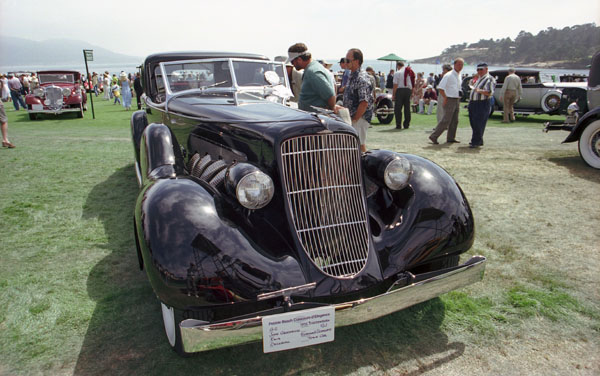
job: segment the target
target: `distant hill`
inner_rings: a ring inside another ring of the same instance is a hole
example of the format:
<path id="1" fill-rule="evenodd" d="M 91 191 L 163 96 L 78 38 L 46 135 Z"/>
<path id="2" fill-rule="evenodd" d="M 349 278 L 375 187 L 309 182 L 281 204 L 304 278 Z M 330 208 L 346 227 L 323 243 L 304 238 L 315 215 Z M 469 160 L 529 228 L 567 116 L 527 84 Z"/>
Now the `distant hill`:
<path id="1" fill-rule="evenodd" d="M 48 65 L 74 65 L 83 63 L 83 49 L 92 49 L 94 52 L 94 62 L 100 62 L 108 64 L 119 64 L 139 62 L 144 58 L 116 53 L 101 47 L 93 45 L 83 41 L 68 39 L 51 39 L 40 42 L 21 38 L 5 36 L 0 36 L 0 66 L 25 66 Z"/>
<path id="2" fill-rule="evenodd" d="M 551 27 L 541 31 L 535 36 L 529 32 L 521 31 L 514 41 L 508 37 L 503 39 L 489 40 L 482 39 L 478 42 L 469 44 L 465 43 L 449 46 L 440 55 L 412 61 L 416 63 L 430 63 L 435 64 L 439 61 L 443 63 L 452 61 L 455 57 L 463 57 L 468 64 L 476 64 L 483 61 L 493 65 L 535 66 L 545 68 L 585 69 L 590 63 L 595 52 L 600 51 L 600 28 L 593 23 L 555 29 Z"/>

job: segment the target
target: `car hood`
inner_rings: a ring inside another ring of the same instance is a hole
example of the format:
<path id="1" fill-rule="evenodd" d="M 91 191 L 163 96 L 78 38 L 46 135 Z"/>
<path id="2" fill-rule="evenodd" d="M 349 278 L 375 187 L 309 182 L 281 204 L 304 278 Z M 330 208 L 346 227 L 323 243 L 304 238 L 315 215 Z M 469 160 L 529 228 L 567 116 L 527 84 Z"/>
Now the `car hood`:
<path id="1" fill-rule="evenodd" d="M 247 122 L 251 123 L 256 122 L 264 123 L 269 122 L 282 122 L 304 120 L 310 121 L 315 119 L 314 114 L 299 110 L 290 108 L 280 104 L 263 100 L 241 101 L 235 102 L 231 94 L 213 94 L 197 96 L 199 95 L 177 97 L 167 102 L 168 112 L 173 112 L 185 116 L 213 122 Z"/>

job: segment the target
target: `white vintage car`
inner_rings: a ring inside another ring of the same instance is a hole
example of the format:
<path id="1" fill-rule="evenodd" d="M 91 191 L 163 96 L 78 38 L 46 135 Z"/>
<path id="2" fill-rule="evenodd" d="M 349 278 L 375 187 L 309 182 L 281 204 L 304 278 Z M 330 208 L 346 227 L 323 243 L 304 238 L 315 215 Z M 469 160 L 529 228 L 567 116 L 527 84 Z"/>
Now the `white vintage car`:
<path id="1" fill-rule="evenodd" d="M 572 88 L 585 98 L 587 82 L 545 82 L 539 70 L 517 69 L 515 73 L 521 78 L 522 86 L 522 95 L 520 100 L 514 104 L 514 110 L 516 114 L 549 114 L 551 115 L 562 114 L 566 113 L 566 106 L 561 106 L 562 91 L 566 88 Z M 504 69 L 488 72 L 496 79 L 497 85 L 494 94 L 495 103 L 493 109 L 495 111 L 503 111 L 503 102 L 500 100 L 504 92 L 502 87 L 505 79 L 508 74 L 508 70 Z"/>

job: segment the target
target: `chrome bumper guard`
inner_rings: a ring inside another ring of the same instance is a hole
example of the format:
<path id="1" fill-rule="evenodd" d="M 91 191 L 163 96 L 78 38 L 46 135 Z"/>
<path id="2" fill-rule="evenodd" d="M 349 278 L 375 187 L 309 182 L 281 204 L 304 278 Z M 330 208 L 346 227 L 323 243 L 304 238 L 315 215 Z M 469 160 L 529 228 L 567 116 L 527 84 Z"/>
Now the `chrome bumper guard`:
<path id="1" fill-rule="evenodd" d="M 389 107 L 387 108 L 379 108 L 374 110 L 374 114 L 377 115 L 385 115 L 394 114 L 394 108 L 389 108 Z"/>
<path id="2" fill-rule="evenodd" d="M 482 280 L 485 268 L 486 258 L 482 256 L 474 256 L 464 264 L 455 268 L 451 268 L 449 272 L 389 291 L 377 296 L 334 305 L 335 309 L 335 326 L 340 327 L 357 324 L 379 318 L 431 299 L 440 295 Z M 180 323 L 181 334 L 183 346 L 186 352 L 195 352 L 204 351 L 262 340 L 262 315 L 250 318 L 212 324 L 197 320 L 185 320 Z"/>

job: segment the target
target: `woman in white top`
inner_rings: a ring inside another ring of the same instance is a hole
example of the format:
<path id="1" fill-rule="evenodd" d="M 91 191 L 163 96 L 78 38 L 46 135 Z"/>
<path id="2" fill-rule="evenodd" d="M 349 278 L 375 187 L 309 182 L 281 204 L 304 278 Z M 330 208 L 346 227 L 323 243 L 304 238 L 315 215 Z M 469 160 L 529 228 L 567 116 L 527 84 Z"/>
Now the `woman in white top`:
<path id="1" fill-rule="evenodd" d="M 2 82 L 1 89 L 1 100 L 4 102 L 8 102 L 10 98 L 10 92 L 8 86 L 8 80 L 6 76 L 7 75 L 2 74 L 0 80 Z"/>

